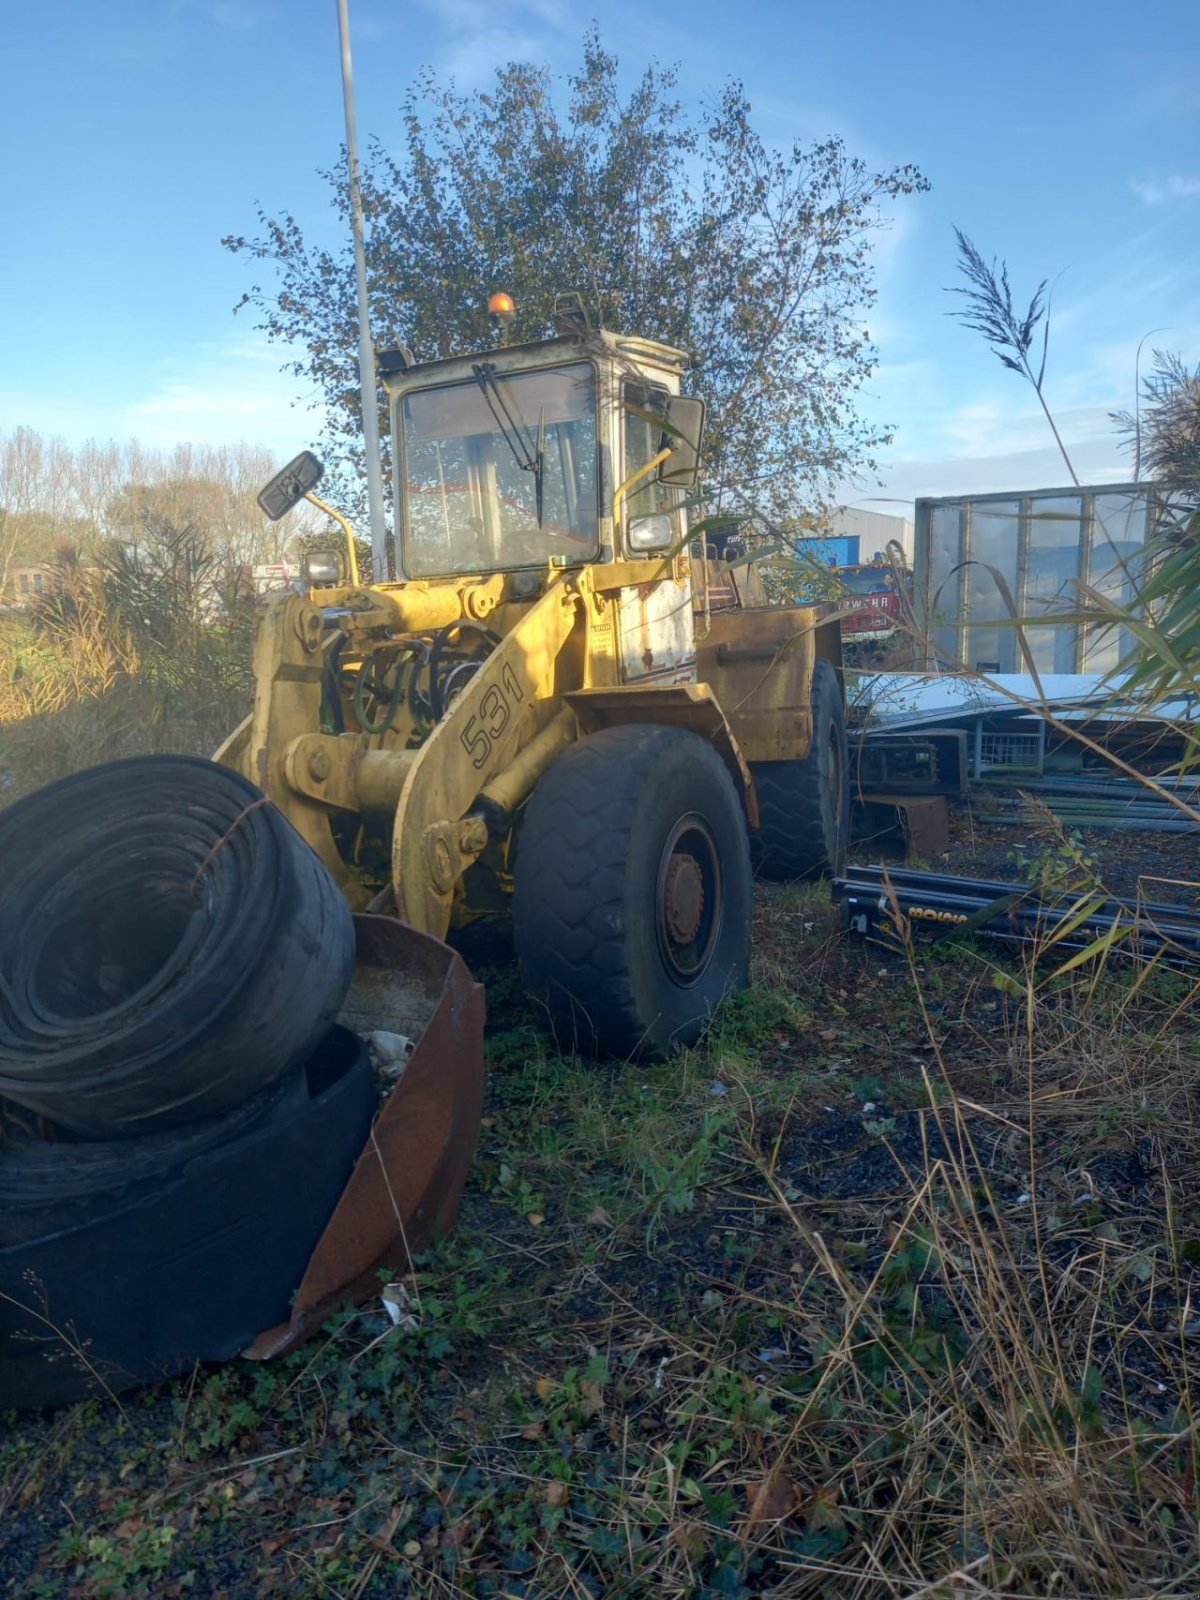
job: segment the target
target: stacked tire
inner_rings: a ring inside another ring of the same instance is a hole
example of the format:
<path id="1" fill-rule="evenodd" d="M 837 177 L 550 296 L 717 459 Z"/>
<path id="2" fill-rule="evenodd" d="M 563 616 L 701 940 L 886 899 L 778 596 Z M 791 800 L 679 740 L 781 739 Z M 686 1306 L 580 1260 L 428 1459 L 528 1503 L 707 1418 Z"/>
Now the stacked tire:
<path id="1" fill-rule="evenodd" d="M 322 864 L 255 786 L 231 770 L 191 757 L 149 757 L 114 763 L 64 779 L 0 813 L 0 1409 L 57 1404 L 170 1376 L 201 1360 L 228 1359 L 264 1328 L 286 1319 L 289 1301 L 365 1141 L 377 1104 L 373 1078 L 362 1042 L 335 1024 L 354 970 L 354 928 L 343 897 Z"/>

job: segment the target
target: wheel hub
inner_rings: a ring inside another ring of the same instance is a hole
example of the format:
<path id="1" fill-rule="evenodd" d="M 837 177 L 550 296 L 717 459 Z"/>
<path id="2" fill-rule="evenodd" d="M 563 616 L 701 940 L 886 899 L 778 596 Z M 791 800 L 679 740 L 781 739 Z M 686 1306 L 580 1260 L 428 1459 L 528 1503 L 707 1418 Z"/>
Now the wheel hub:
<path id="1" fill-rule="evenodd" d="M 667 868 L 664 886 L 664 918 L 671 939 L 682 945 L 690 944 L 699 932 L 704 909 L 704 886 L 701 865 L 692 854 L 680 853 L 672 856 Z"/>

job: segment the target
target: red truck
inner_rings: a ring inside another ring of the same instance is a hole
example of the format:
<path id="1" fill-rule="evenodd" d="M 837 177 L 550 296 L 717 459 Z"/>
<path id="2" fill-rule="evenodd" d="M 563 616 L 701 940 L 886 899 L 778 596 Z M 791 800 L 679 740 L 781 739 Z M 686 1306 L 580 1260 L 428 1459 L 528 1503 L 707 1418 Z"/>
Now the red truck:
<path id="1" fill-rule="evenodd" d="M 848 643 L 861 642 L 878 644 L 902 626 L 907 609 L 911 609 L 912 584 L 911 573 L 888 562 L 881 561 L 862 565 L 838 568 L 835 575 L 844 592 L 842 597 L 830 603 L 830 610 L 841 611 L 842 639 Z M 847 614 L 848 605 L 854 608 Z"/>

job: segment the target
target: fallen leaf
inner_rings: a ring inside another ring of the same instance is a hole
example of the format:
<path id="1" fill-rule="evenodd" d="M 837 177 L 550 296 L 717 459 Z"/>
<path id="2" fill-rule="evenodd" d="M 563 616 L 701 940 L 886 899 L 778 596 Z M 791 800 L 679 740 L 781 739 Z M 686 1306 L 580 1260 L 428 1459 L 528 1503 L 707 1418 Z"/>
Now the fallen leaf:
<path id="1" fill-rule="evenodd" d="M 767 1524 L 777 1523 L 788 1516 L 797 1508 L 801 1497 L 795 1485 L 782 1469 L 775 1467 L 761 1481 L 747 1485 L 748 1510 L 739 1535 L 744 1539 L 752 1537 Z"/>
<path id="2" fill-rule="evenodd" d="M 809 1527 L 814 1530 L 837 1528 L 844 1526 L 844 1519 L 837 1506 L 837 1488 L 822 1486 L 817 1488 L 801 1508 L 804 1517 Z"/>
<path id="3" fill-rule="evenodd" d="M 393 1538 L 405 1514 L 406 1507 L 394 1507 L 374 1535 L 374 1542 L 385 1551 L 391 1551 Z"/>
<path id="4" fill-rule="evenodd" d="M 690 1559 L 699 1560 L 707 1551 L 710 1541 L 710 1535 L 703 1525 L 698 1523 L 681 1523 L 672 1529 L 671 1540 L 684 1551 Z"/>
<path id="5" fill-rule="evenodd" d="M 543 1214 L 534 1212 L 528 1215 L 527 1220 L 531 1226 L 537 1228 L 543 1225 L 545 1218 Z"/>
<path id="6" fill-rule="evenodd" d="M 822 1029 L 819 1034 L 819 1038 L 825 1042 L 835 1042 L 838 1038 L 838 1032 L 834 1029 Z"/>
<path id="7" fill-rule="evenodd" d="M 603 1394 L 601 1386 L 595 1382 L 585 1379 L 580 1382 L 580 1411 L 584 1417 L 593 1417 L 603 1410 Z"/>
<path id="8" fill-rule="evenodd" d="M 553 1506 L 564 1506 L 568 1498 L 568 1485 L 557 1480 L 552 1480 L 546 1484 L 545 1498 L 547 1503 Z"/>
<path id="9" fill-rule="evenodd" d="M 590 1225 L 602 1227 L 613 1227 L 613 1218 L 606 1208 L 601 1205 L 596 1205 L 588 1214 L 585 1220 Z"/>
<path id="10" fill-rule="evenodd" d="M 556 1386 L 553 1380 L 548 1378 L 543 1377 L 536 1380 L 535 1385 L 535 1391 L 540 1399 L 546 1400 L 553 1392 Z"/>

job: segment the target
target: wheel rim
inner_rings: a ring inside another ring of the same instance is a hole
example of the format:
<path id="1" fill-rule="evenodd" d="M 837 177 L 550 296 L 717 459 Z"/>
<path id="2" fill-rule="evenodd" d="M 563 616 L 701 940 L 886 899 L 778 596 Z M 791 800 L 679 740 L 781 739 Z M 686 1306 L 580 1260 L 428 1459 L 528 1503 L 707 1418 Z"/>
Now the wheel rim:
<path id="1" fill-rule="evenodd" d="M 723 888 L 719 855 L 710 829 L 698 814 L 687 814 L 676 823 L 665 842 L 660 859 L 655 896 L 655 923 L 660 952 L 669 976 L 679 985 L 687 988 L 700 980 L 710 963 L 717 942 L 723 910 Z"/>

